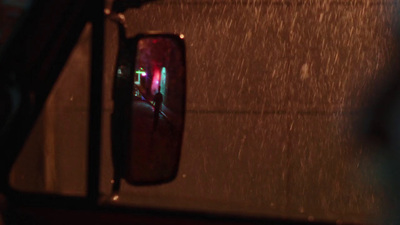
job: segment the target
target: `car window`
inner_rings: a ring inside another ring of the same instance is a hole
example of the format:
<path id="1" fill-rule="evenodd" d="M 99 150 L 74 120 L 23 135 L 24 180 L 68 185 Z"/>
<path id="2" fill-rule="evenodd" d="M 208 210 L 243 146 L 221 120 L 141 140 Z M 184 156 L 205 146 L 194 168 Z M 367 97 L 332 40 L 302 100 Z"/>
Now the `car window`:
<path id="1" fill-rule="evenodd" d="M 366 146 L 358 141 L 358 121 L 362 118 L 364 110 L 375 96 L 376 83 L 387 75 L 381 71 L 391 67 L 395 42 L 393 31 L 398 21 L 396 4 L 392 1 L 346 1 L 328 0 L 324 1 L 222 0 L 162 0 L 148 4 L 139 9 L 130 9 L 125 12 L 128 38 L 150 30 L 184 34 L 187 51 L 187 103 L 183 145 L 178 176 L 172 183 L 153 186 L 133 186 L 123 183 L 117 196 L 111 194 L 112 177 L 111 140 L 112 89 L 118 48 L 118 26 L 110 20 L 105 21 L 105 42 L 101 182 L 102 203 L 146 207 L 214 212 L 252 216 L 294 218 L 342 222 L 370 222 L 381 213 L 383 195 L 374 173 Z M 87 118 L 88 114 L 90 26 L 86 27 L 57 82 L 13 170 L 10 183 L 18 189 L 37 192 L 49 192 L 72 195 L 84 195 L 86 188 Z"/>
<path id="2" fill-rule="evenodd" d="M 395 3 L 391 1 L 372 2 L 368 1 L 226 1 L 167 0 L 154 2 L 139 9 L 130 9 L 125 13 L 128 37 L 151 30 L 184 34 L 187 48 L 187 97 L 186 120 L 181 162 L 177 179 L 169 184 L 147 187 L 133 187 L 124 183 L 117 199 L 117 204 L 229 213 L 336 221 L 358 222 L 369 221 L 379 215 L 382 202 L 382 196 L 369 163 L 367 148 L 357 141 L 357 124 L 374 95 L 375 83 L 386 75 L 379 72 L 389 66 L 394 44 L 392 24 L 397 23 Z M 111 88 L 118 37 L 116 26 L 108 21 L 106 29 L 106 43 L 105 86 L 105 105 L 111 105 Z M 104 119 L 102 189 L 104 193 L 110 192 L 111 171 L 109 129 L 111 108 L 106 108 Z"/>

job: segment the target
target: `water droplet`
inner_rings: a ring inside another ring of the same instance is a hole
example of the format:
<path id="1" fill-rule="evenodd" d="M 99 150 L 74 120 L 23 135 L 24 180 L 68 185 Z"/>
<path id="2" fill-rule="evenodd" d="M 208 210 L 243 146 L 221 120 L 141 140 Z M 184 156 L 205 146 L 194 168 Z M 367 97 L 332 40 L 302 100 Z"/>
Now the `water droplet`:
<path id="1" fill-rule="evenodd" d="M 118 195 L 114 195 L 112 198 L 113 201 L 117 201 L 119 198 L 119 196 Z"/>

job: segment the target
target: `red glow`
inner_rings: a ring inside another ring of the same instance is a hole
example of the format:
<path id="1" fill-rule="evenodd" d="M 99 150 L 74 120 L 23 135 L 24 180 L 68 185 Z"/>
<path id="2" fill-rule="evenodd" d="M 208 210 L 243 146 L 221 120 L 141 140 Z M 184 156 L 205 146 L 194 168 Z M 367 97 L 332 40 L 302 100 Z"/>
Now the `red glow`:
<path id="1" fill-rule="evenodd" d="M 151 90 L 152 94 L 156 94 L 158 92 L 158 88 L 160 83 L 161 73 L 160 68 L 155 66 L 153 69 L 153 76 Z"/>

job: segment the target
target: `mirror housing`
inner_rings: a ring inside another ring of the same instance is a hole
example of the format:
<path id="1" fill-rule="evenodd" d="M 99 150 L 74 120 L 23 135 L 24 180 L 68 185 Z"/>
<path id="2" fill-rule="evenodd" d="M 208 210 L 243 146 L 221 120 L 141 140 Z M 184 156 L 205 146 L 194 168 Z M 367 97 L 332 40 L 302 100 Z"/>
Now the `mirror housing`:
<path id="1" fill-rule="evenodd" d="M 124 178 L 130 185 L 145 185 L 165 183 L 171 181 L 176 177 L 178 169 L 184 128 L 186 93 L 186 76 L 185 45 L 182 36 L 170 34 L 140 34 L 131 39 L 127 39 L 126 43 L 120 44 L 118 59 L 114 81 L 114 111 L 112 117 L 112 146 L 114 170 L 114 191 L 118 190 L 120 179 Z"/>

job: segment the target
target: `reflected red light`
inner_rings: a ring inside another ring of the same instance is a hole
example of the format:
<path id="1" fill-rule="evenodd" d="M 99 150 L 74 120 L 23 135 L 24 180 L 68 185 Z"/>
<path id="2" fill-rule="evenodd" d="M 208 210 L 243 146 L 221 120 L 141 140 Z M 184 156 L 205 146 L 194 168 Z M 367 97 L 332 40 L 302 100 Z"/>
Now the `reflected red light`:
<path id="1" fill-rule="evenodd" d="M 159 67 L 154 67 L 153 70 L 153 76 L 151 90 L 152 94 L 154 94 L 158 92 L 158 89 L 161 77 L 161 72 Z"/>

